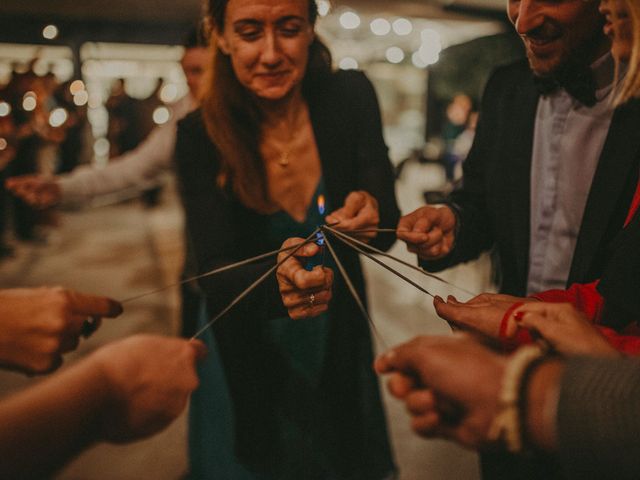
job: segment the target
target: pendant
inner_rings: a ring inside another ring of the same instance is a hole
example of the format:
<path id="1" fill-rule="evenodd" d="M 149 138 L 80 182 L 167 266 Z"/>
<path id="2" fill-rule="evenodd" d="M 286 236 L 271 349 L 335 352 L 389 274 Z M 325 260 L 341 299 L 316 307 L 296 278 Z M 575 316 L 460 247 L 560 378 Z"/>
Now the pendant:
<path id="1" fill-rule="evenodd" d="M 283 167 L 287 167 L 289 164 L 289 153 L 290 152 L 286 151 L 282 153 L 279 160 L 278 159 L 278 164 Z"/>

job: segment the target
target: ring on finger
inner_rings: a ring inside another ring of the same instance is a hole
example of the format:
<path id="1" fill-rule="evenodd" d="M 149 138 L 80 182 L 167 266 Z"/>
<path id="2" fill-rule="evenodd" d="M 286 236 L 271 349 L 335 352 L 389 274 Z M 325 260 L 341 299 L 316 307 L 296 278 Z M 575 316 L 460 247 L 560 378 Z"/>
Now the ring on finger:
<path id="1" fill-rule="evenodd" d="M 81 333 L 82 337 L 87 338 L 91 336 L 98 328 L 100 320 L 100 317 L 96 316 L 89 316 L 84 321 L 81 328 Z"/>
<path id="2" fill-rule="evenodd" d="M 308 306 L 310 309 L 314 307 L 315 303 L 315 294 L 313 293 L 312 292 L 309 296 L 308 302 Z"/>

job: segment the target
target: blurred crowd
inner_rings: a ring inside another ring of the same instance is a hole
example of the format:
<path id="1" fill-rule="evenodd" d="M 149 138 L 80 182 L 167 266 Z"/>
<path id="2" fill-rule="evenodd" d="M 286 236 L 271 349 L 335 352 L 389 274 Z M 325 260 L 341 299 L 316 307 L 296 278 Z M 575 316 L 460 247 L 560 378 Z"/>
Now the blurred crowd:
<path id="1" fill-rule="evenodd" d="M 35 58 L 24 72 L 16 66 L 8 83 L 0 88 L 0 185 L 7 178 L 21 175 L 36 174 L 47 177 L 70 172 L 79 164 L 92 161 L 94 140 L 87 114 L 89 95 L 83 80 L 73 79 L 62 82 L 51 72 L 41 75 L 36 74 L 33 69 Z M 114 158 L 134 149 L 151 131 L 156 124 L 153 119 L 153 113 L 162 103 L 158 96 L 163 83 L 160 79 L 156 88 L 148 98 L 141 100 L 133 98 L 126 93 L 124 79 L 117 79 L 113 84 L 110 95 L 105 104 L 109 119 L 106 138 L 109 143 L 108 158 Z M 0 192 L 0 258 L 13 254 L 10 240 L 32 242 L 45 241 L 38 226 L 52 222 L 51 212 L 39 211 L 18 198 L 9 194 L 3 186 Z M 157 203 L 160 187 L 144 192 L 142 199 L 150 207 Z"/>
<path id="2" fill-rule="evenodd" d="M 87 128 L 87 95 L 83 82 L 70 80 L 62 83 L 50 72 L 40 77 L 30 68 L 25 72 L 14 71 L 8 84 L 0 89 L 0 178 L 33 173 L 48 175 L 71 171 L 80 161 L 85 143 L 83 139 Z M 6 239 L 11 230 L 15 239 L 19 241 L 37 241 L 42 240 L 37 231 L 37 224 L 47 221 L 45 214 L 41 214 L 19 199 L 11 197 L 3 189 L 0 201 L 0 254 L 4 256 L 12 253 Z"/>

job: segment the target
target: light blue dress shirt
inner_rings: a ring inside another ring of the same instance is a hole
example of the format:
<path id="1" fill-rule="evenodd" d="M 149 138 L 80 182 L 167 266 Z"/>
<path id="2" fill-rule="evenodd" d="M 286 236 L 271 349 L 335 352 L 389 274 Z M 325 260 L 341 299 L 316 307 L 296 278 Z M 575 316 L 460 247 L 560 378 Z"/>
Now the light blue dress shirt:
<path id="1" fill-rule="evenodd" d="M 528 294 L 550 289 L 564 288 L 567 281 L 587 199 L 613 115 L 612 93 L 613 89 L 614 63 L 611 55 L 607 54 L 592 65 L 598 89 L 596 93 L 597 103 L 592 107 L 587 107 L 571 97 L 564 89 L 540 97 L 536 115 L 531 168 L 531 196 L 529 269 L 527 287 Z"/>

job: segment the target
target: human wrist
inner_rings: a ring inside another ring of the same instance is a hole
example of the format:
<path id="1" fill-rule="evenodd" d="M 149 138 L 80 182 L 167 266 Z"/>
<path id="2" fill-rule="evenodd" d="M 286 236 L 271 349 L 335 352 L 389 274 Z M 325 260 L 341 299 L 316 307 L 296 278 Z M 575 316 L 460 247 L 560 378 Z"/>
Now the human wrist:
<path id="1" fill-rule="evenodd" d="M 564 363 L 558 359 L 553 359 L 540 364 L 531 374 L 525 389 L 525 403 L 523 414 L 524 432 L 528 443 L 538 449 L 549 452 L 554 451 L 557 447 L 557 410 L 560 388 L 560 383 L 564 370 Z"/>
<path id="2" fill-rule="evenodd" d="M 110 437 L 110 419 L 114 418 L 114 412 L 118 412 L 122 395 L 121 390 L 109 366 L 109 357 L 99 350 L 86 360 L 83 365 L 91 381 L 90 386 L 91 396 L 95 406 L 94 412 L 93 423 L 97 441 L 108 441 Z"/>
<path id="3" fill-rule="evenodd" d="M 528 345 L 517 350 L 507 361 L 501 380 L 501 386 L 498 398 L 498 411 L 493 419 L 488 432 L 488 440 L 495 442 L 502 442 L 507 450 L 513 453 L 518 453 L 522 451 L 524 446 L 526 424 L 524 416 L 526 409 L 526 389 L 530 375 L 544 359 L 545 350 L 536 345 Z"/>

